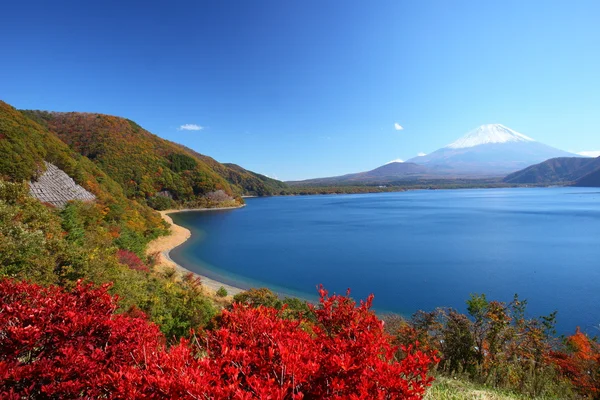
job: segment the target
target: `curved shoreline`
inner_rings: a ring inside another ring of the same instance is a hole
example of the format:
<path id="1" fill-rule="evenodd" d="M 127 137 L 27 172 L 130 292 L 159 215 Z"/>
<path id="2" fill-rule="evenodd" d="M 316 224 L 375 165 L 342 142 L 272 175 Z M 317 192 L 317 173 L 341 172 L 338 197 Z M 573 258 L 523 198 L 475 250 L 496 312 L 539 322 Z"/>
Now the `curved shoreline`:
<path id="1" fill-rule="evenodd" d="M 243 292 L 243 289 L 226 284 L 207 277 L 203 275 L 190 271 L 177 263 L 170 257 L 170 251 L 187 241 L 191 237 L 191 233 L 188 229 L 174 223 L 172 219 L 169 215 L 174 213 L 198 211 L 199 212 L 236 209 L 244 207 L 245 205 L 237 207 L 205 208 L 197 209 L 175 209 L 159 211 L 161 216 L 170 226 L 170 235 L 160 237 L 149 243 L 146 252 L 149 255 L 158 253 L 158 264 L 162 266 L 172 267 L 183 274 L 191 273 L 195 276 L 200 278 L 204 287 L 214 294 L 218 291 L 220 287 L 224 287 L 230 296 Z"/>

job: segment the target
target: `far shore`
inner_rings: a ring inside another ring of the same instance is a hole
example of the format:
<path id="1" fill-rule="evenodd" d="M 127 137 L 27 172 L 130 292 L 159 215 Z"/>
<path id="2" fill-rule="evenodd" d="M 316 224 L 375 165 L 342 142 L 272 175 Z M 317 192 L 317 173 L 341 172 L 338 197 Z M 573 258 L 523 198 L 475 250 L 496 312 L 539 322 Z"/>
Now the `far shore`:
<path id="1" fill-rule="evenodd" d="M 169 214 L 194 211 L 198 212 L 237 209 L 246 206 L 242 205 L 237 207 L 206 208 L 190 209 L 175 209 L 160 211 L 161 216 L 170 226 L 170 234 L 167 236 L 160 237 L 148 244 L 147 255 L 158 254 L 158 264 L 162 266 L 171 267 L 184 274 L 191 273 L 195 276 L 201 279 L 203 287 L 207 289 L 211 295 L 215 295 L 219 288 L 224 287 L 227 291 L 228 295 L 232 296 L 245 290 L 212 279 L 188 270 L 171 259 L 169 251 L 181 245 L 191 237 L 191 232 L 187 229 L 181 226 L 175 224 Z"/>

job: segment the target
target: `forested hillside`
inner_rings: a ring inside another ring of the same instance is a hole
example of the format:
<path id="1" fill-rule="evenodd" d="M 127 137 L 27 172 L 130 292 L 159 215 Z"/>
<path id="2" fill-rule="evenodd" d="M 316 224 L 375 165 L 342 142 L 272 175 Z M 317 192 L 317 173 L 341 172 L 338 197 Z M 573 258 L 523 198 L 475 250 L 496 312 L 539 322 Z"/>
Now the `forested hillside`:
<path id="1" fill-rule="evenodd" d="M 223 165 L 226 165 L 229 171 L 228 179 L 231 182 L 241 186 L 251 194 L 253 192 L 258 195 L 267 194 L 284 194 L 284 190 L 289 186 L 283 182 L 245 169 L 235 164 L 227 163 Z"/>
<path id="2" fill-rule="evenodd" d="M 175 144 L 204 162 L 212 168 L 216 172 L 223 177 L 232 185 L 233 189 L 242 195 L 265 196 L 282 194 L 281 190 L 289 187 L 285 183 L 245 169 L 238 165 L 229 163 L 220 163 L 212 158 L 181 145 Z"/>
<path id="3" fill-rule="evenodd" d="M 256 179 L 247 171 L 243 174 L 233 171 L 211 158 L 195 152 L 185 147 L 165 140 L 145 130 L 133 121 L 109 115 L 76 112 L 62 113 L 39 111 L 23 111 L 29 116 L 44 124 L 74 150 L 90 159 L 122 186 L 126 195 L 130 198 L 147 201 L 154 206 L 165 202 L 164 198 L 172 199 L 176 203 L 191 206 L 211 206 L 215 199 L 223 205 L 234 205 L 242 203 L 240 196 L 245 194 L 264 195 L 273 194 L 261 181 Z"/>
<path id="4" fill-rule="evenodd" d="M 95 195 L 98 200 L 98 206 L 102 206 L 103 220 L 112 224 L 127 236 L 135 236 L 142 242 L 147 242 L 164 230 L 165 226 L 159 216 L 149 208 L 138 203 L 127 200 L 120 185 L 118 184 L 88 159 L 74 152 L 55 135 L 11 106 L 0 101 L 0 149 L 2 156 L 0 160 L 0 178 L 6 181 L 19 182 L 35 179 L 45 170 L 44 161 L 52 163 L 69 175 L 77 183 Z"/>

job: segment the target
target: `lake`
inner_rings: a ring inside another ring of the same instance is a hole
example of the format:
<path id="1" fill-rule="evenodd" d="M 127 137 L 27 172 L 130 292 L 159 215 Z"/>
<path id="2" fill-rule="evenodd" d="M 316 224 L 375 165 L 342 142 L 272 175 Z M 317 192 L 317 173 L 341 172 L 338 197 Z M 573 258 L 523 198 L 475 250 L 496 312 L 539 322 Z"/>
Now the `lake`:
<path id="1" fill-rule="evenodd" d="M 519 189 L 445 190 L 374 194 L 257 198 L 247 199 L 247 207 L 235 210 L 171 214 L 174 222 L 191 230 L 192 238 L 171 252 L 171 257 L 186 268 L 217 280 L 241 287 L 267 287 L 284 295 L 316 299 L 316 285 L 321 283 L 331 292 L 343 293 L 350 287 L 355 299 L 365 298 L 370 292 L 375 294 L 374 307 L 379 312 L 395 312 L 408 316 L 417 310 L 431 310 L 440 306 L 450 306 L 465 312 L 465 301 L 471 293 L 485 293 L 490 300 L 511 301 L 515 293 L 529 301 L 529 315 L 539 316 L 558 310 L 558 333 L 570 333 L 578 326 L 588 333 L 600 335 L 600 193 L 597 189 L 575 188 Z"/>

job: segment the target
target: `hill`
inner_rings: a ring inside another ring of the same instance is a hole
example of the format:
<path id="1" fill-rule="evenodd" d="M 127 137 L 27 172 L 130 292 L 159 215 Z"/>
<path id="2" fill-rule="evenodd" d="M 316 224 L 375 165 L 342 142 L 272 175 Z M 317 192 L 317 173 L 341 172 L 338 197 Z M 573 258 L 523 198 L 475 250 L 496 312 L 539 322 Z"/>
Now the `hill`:
<path id="1" fill-rule="evenodd" d="M 282 194 L 282 190 L 289 186 L 283 182 L 252 171 L 247 170 L 238 165 L 230 163 L 226 163 L 222 164 L 228 167 L 228 173 L 227 177 L 228 181 L 241 187 L 245 190 L 246 194 L 262 196 L 265 195 Z"/>
<path id="2" fill-rule="evenodd" d="M 248 172 L 243 173 L 235 171 L 209 157 L 197 153 L 185 147 L 163 139 L 145 130 L 133 121 L 123 118 L 101 114 L 69 112 L 65 113 L 38 111 L 24 111 L 24 113 L 42 123 L 75 151 L 90 159 L 112 178 L 121 185 L 127 197 L 139 200 L 145 200 L 154 205 L 162 203 L 161 198 L 168 198 L 189 206 L 207 206 L 212 194 L 221 193 L 220 201 L 230 199 L 231 204 L 242 204 L 240 196 L 246 194 L 272 194 L 265 183 Z"/>
<path id="3" fill-rule="evenodd" d="M 0 176 L 10 181 L 27 181 L 38 178 L 45 170 L 44 161 L 54 164 L 72 176 L 78 176 L 82 181 L 81 171 L 97 172 L 97 168 L 93 168 L 83 159 L 70 150 L 61 140 L 42 126 L 33 121 L 11 106 L 4 102 L 0 101 L 0 150 L 2 154 L 0 158 Z"/>
<path id="4" fill-rule="evenodd" d="M 600 168 L 599 168 L 595 170 L 595 171 L 588 174 L 577 180 L 575 184 L 576 186 L 587 187 L 600 187 Z"/>
<path id="5" fill-rule="evenodd" d="M 73 151 L 54 134 L 13 107 L 4 102 L 0 101 L 0 151 L 2 155 L 0 159 L 0 179 L 11 182 L 36 181 L 45 173 L 49 163 L 55 166 L 96 197 L 98 202 L 108 207 L 107 217 L 118 223 L 128 224 L 128 222 L 136 221 L 135 225 L 139 227 L 138 233 L 146 232 L 147 241 L 156 235 L 150 232 L 164 229 L 164 225 L 159 216 L 147 207 L 127 200 L 120 185 L 111 178 L 87 158 Z"/>
<path id="6" fill-rule="evenodd" d="M 430 172 L 428 168 L 412 163 L 408 163 L 392 162 L 372 170 L 364 172 L 350 174 L 334 177 L 318 178 L 301 181 L 292 181 L 287 183 L 293 186 L 329 186 L 342 185 L 346 186 L 351 185 L 369 185 L 385 184 L 405 180 L 415 180 L 426 177 Z"/>
<path id="7" fill-rule="evenodd" d="M 264 196 L 280 194 L 281 190 L 288 187 L 285 183 L 245 169 L 238 165 L 230 163 L 220 163 L 208 156 L 199 153 L 180 144 L 174 144 L 209 165 L 214 171 L 227 180 L 231 184 L 233 188 L 239 195 L 259 196 Z"/>
<path id="8" fill-rule="evenodd" d="M 504 180 L 504 182 L 518 184 L 560 184 L 577 182 L 600 168 L 600 158 L 595 159 L 575 157 L 567 158 L 554 158 L 526 168 L 509 175 Z"/>

